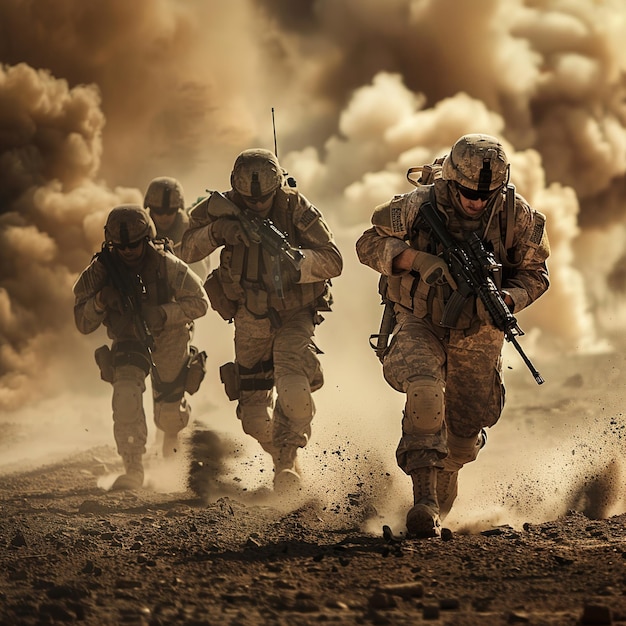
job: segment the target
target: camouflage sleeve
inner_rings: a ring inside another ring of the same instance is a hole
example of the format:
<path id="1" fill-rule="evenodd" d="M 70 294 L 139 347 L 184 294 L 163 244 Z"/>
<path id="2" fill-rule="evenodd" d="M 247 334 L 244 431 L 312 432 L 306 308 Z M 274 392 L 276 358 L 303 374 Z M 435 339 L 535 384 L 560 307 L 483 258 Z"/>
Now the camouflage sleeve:
<path id="1" fill-rule="evenodd" d="M 73 287 L 73 292 L 75 297 L 74 312 L 75 323 L 78 330 L 83 334 L 88 334 L 96 330 L 104 320 L 105 316 L 105 310 L 101 310 L 96 306 L 95 299 L 96 294 L 102 289 L 106 281 L 106 272 L 102 264 L 94 259 L 91 263 L 80 275 Z"/>
<path id="2" fill-rule="evenodd" d="M 304 259 L 300 271 L 300 277 L 297 282 L 301 284 L 318 282 L 339 276 L 343 268 L 343 258 L 335 243 L 333 235 L 318 209 L 311 204 L 305 197 L 299 194 L 294 212 L 294 221 L 298 234 L 298 242 L 304 255 Z"/>
<path id="3" fill-rule="evenodd" d="M 356 242 L 356 250 L 360 262 L 370 267 L 381 274 L 389 276 L 393 275 L 393 259 L 405 250 L 409 246 L 404 240 L 407 235 L 407 225 L 410 221 L 411 204 L 407 200 L 407 195 L 400 195 L 395 197 L 390 201 L 376 207 L 372 216 L 372 227 L 365 231 Z"/>
<path id="4" fill-rule="evenodd" d="M 515 256 L 520 262 L 503 283 L 503 289 L 509 293 L 514 303 L 514 312 L 518 312 L 528 306 L 542 295 L 549 288 L 549 276 L 546 261 L 550 253 L 550 248 L 546 228 L 546 218 L 541 212 L 531 209 L 522 197 L 518 196 L 517 201 L 515 229 L 513 242 Z"/>
<path id="5" fill-rule="evenodd" d="M 209 227 L 212 220 L 207 211 L 209 196 L 201 201 L 192 208 L 189 215 L 189 226 L 183 235 L 179 255 L 181 259 L 187 263 L 192 263 L 200 261 L 208 256 L 219 247 L 212 236 Z"/>
<path id="6" fill-rule="evenodd" d="M 166 268 L 170 290 L 174 295 L 174 301 L 166 303 L 162 305 L 166 315 L 165 328 L 185 324 L 206 314 L 208 307 L 208 298 L 204 289 L 202 281 L 186 264 L 172 254 L 166 254 Z"/>

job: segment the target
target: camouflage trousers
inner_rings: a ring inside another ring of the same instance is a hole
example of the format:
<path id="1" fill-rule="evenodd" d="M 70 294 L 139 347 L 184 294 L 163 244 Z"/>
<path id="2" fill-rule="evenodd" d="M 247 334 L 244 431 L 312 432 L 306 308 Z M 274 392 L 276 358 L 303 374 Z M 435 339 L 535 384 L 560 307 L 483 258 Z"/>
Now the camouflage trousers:
<path id="1" fill-rule="evenodd" d="M 189 423 L 191 408 L 188 400 L 185 396 L 184 387 L 185 380 L 181 373 L 186 366 L 189 356 L 189 345 L 193 326 L 182 325 L 163 331 L 155 340 L 155 349 L 152 354 L 157 374 L 152 374 L 153 407 L 154 421 L 158 429 L 170 434 L 176 434 L 185 428 Z M 161 384 L 166 390 L 158 388 Z M 171 385 L 174 381 L 178 381 L 176 385 Z"/>
<path id="2" fill-rule="evenodd" d="M 267 318 L 257 319 L 241 306 L 235 316 L 235 354 L 241 386 L 236 415 L 241 421 L 244 432 L 255 438 L 268 453 L 274 454 L 283 446 L 305 447 L 311 435 L 311 423 L 316 410 L 311 394 L 323 386 L 323 374 L 314 340 L 314 311 L 308 308 L 284 315 L 280 329 L 273 328 Z M 274 403 L 274 390 L 277 398 Z"/>
<path id="3" fill-rule="evenodd" d="M 398 465 L 408 474 L 419 467 L 442 466 L 442 460 L 448 455 L 447 432 L 466 439 L 477 437 L 482 428 L 493 426 L 498 421 L 504 405 L 505 393 L 502 377 L 501 354 L 504 334 L 491 325 L 482 325 L 476 333 L 466 336 L 463 331 L 453 329 L 446 333 L 443 329 L 435 328 L 429 320 L 418 318 L 409 312 L 398 311 L 395 333 L 383 363 L 383 371 L 386 381 L 399 392 L 406 393 L 413 380 L 432 380 L 432 389 L 443 394 L 443 419 L 437 432 L 418 433 L 407 424 L 407 407 L 404 412 L 402 434 L 396 453 Z"/>
<path id="4" fill-rule="evenodd" d="M 146 419 L 143 404 L 143 394 L 146 388 L 145 382 L 146 374 L 144 370 L 133 365 L 123 365 L 115 368 L 113 383 L 112 409 L 113 413 L 114 435 L 118 453 L 122 456 L 144 455 L 147 437 Z"/>
<path id="5" fill-rule="evenodd" d="M 129 364 L 116 366 L 114 370 L 112 406 L 114 427 L 114 436 L 119 454 L 144 454 L 147 437 L 147 428 L 143 400 L 143 395 L 146 389 L 146 372 L 142 368 Z M 155 340 L 155 348 L 152 355 L 158 374 L 158 383 L 166 385 L 177 379 L 187 361 L 189 353 L 190 330 L 186 325 L 161 333 Z M 154 421 L 157 428 L 167 433 L 174 434 L 186 427 L 189 421 L 190 409 L 184 393 L 184 382 L 169 394 L 159 393 L 154 371 L 152 375 Z"/>

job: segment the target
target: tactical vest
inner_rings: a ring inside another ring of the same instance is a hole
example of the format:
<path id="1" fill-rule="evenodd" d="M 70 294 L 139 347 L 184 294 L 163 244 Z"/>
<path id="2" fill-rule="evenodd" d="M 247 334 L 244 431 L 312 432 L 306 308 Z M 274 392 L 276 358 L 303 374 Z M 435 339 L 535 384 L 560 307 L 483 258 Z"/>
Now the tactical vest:
<path id="1" fill-rule="evenodd" d="M 521 263 L 522 258 L 515 258 L 513 242 L 515 219 L 515 187 L 508 185 L 502 199 L 503 207 L 496 206 L 492 220 L 488 223 L 481 220 L 477 231 L 486 246 L 492 250 L 496 259 L 502 266 L 501 272 L 494 272 L 493 277 L 497 287 L 501 288 L 502 283 Z M 428 286 L 415 271 L 401 276 L 391 276 L 387 278 L 387 292 L 389 299 L 413 311 L 416 316 L 421 318 L 429 316 L 437 327 L 440 323 L 446 303 L 451 294 L 451 288 L 447 285 Z M 416 219 L 407 237 L 413 248 L 435 255 L 441 254 L 442 247 L 437 243 L 427 227 L 420 219 L 418 210 Z M 475 298 L 469 298 L 457 322 L 456 328 L 470 332 L 479 322 L 476 317 Z M 430 201 L 436 204 L 434 186 L 431 186 L 421 203 Z M 390 204 L 390 211 L 393 211 L 393 202 L 406 203 L 405 196 L 400 196 Z M 446 213 L 447 219 L 456 221 L 457 217 Z"/>
<path id="2" fill-rule="evenodd" d="M 245 305 L 252 314 L 259 318 L 267 317 L 270 311 L 282 312 L 314 305 L 327 289 L 325 281 L 300 284 L 294 282 L 294 276 L 288 262 L 281 260 L 281 275 L 284 293 L 283 299 L 278 296 L 273 280 L 272 265 L 275 261 L 260 245 L 252 243 L 248 246 L 241 244 L 222 248 L 219 274 L 226 297 Z M 287 189 L 278 189 L 269 217 L 276 226 L 287 235 L 289 241 L 295 248 L 300 244 L 299 233 L 293 218 L 294 210 L 297 204 L 297 192 Z"/>

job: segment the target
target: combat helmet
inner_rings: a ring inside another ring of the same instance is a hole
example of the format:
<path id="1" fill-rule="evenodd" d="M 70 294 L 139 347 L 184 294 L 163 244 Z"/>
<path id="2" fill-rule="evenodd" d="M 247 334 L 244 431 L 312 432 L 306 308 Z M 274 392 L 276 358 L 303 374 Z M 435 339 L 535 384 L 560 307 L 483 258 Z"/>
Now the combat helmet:
<path id="1" fill-rule="evenodd" d="M 501 143 L 495 137 L 484 134 L 467 134 L 458 139 L 453 146 L 450 153 L 445 157 L 442 167 L 442 179 L 453 181 L 466 190 L 472 190 L 478 194 L 487 194 L 500 188 L 508 182 L 509 174 L 509 163 Z"/>
<path id="2" fill-rule="evenodd" d="M 126 246 L 146 238 L 151 239 L 156 237 L 156 227 L 148 212 L 139 205 L 133 204 L 127 204 L 114 207 L 109 214 L 104 229 L 105 241 L 109 244 L 116 246 Z"/>
<path id="3" fill-rule="evenodd" d="M 253 199 L 261 203 L 283 184 L 283 171 L 276 156 L 269 150 L 255 148 L 246 150 L 239 154 L 235 161 L 231 175 L 231 185 L 241 196 Z"/>
<path id="4" fill-rule="evenodd" d="M 156 177 L 149 184 L 144 197 L 144 208 L 149 209 L 158 215 L 175 213 L 179 209 L 184 208 L 184 195 L 182 186 L 176 179 L 169 177 Z"/>

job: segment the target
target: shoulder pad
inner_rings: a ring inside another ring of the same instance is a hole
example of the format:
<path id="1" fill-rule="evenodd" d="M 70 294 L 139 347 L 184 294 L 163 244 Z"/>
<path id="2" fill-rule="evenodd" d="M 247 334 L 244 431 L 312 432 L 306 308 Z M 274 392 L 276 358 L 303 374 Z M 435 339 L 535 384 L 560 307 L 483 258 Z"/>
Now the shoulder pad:
<path id="1" fill-rule="evenodd" d="M 402 208 L 404 201 L 404 195 L 396 195 L 391 200 L 377 206 L 374 210 L 372 218 L 372 224 L 386 229 L 390 229 L 393 233 L 401 233 L 406 232 L 403 216 Z"/>
<path id="2" fill-rule="evenodd" d="M 313 205 L 309 205 L 305 210 L 300 216 L 296 223 L 296 226 L 299 230 L 304 231 L 308 230 L 312 225 L 320 219 L 321 215 L 320 211 Z"/>
<path id="3" fill-rule="evenodd" d="M 538 211 L 534 211 L 533 220 L 533 228 L 530 237 L 529 241 L 534 245 L 538 246 L 541 242 L 543 237 L 545 226 L 546 219 L 545 215 Z"/>
<path id="4" fill-rule="evenodd" d="M 176 290 L 180 289 L 184 284 L 189 268 L 190 267 L 173 253 L 168 251 L 161 251 L 164 264 L 164 268 L 169 279 L 169 281 Z"/>

